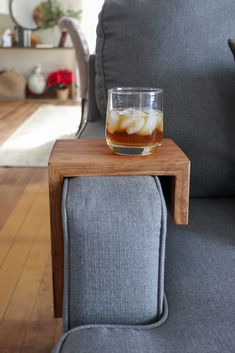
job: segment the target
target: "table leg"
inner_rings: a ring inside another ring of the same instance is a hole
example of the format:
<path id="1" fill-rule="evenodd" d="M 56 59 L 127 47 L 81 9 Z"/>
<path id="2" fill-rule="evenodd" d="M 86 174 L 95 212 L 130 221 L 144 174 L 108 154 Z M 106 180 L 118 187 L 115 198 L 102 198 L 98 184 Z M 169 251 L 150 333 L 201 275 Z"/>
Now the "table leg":
<path id="1" fill-rule="evenodd" d="M 50 209 L 51 235 L 51 243 L 52 265 L 53 294 L 54 310 L 54 317 L 57 318 L 62 317 L 63 299 L 63 278 L 64 274 L 63 265 L 64 260 L 63 243 L 63 235 L 61 213 L 61 204 L 63 184 L 63 177 L 59 174 L 54 169 L 49 167 L 49 187 Z"/>
<path id="2" fill-rule="evenodd" d="M 186 225 L 188 224 L 189 212 L 189 192 L 190 184 L 189 186 L 190 176 L 190 165 L 186 165 L 186 166 L 177 172 L 173 179 L 173 191 L 172 210 L 172 214 L 174 219 L 174 223 L 180 225 Z"/>

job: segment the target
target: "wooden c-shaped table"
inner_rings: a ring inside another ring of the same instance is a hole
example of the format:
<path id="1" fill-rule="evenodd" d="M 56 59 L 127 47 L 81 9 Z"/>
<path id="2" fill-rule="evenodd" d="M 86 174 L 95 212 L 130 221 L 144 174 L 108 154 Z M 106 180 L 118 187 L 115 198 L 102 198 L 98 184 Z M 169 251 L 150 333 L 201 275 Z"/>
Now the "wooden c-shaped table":
<path id="1" fill-rule="evenodd" d="M 63 179 L 67 177 L 86 176 L 116 176 L 145 175 L 168 176 L 172 177 L 172 189 L 171 212 L 175 224 L 188 224 L 189 200 L 190 166 L 190 161 L 181 149 L 170 139 L 164 139 L 161 147 L 158 147 L 154 153 L 148 156 L 132 157 L 134 156 L 122 156 L 114 154 L 108 147 L 104 139 L 91 139 L 87 140 L 60 140 L 56 141 L 49 160 L 49 184 L 50 206 L 51 235 L 52 257 L 53 290 L 54 306 L 54 313 L 55 317 L 62 317 L 63 295 L 63 237 L 61 213 L 61 204 L 63 184 Z"/>

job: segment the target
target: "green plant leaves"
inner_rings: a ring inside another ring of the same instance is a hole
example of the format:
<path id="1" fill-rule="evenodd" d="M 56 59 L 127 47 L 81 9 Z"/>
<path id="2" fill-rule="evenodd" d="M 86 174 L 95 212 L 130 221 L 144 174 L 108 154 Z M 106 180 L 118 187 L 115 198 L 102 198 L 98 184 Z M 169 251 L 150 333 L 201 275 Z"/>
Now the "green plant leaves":
<path id="1" fill-rule="evenodd" d="M 59 4 L 57 0 L 50 0 L 52 1 L 43 2 L 39 5 L 37 9 L 36 8 L 37 15 L 37 17 L 39 13 L 40 22 L 38 23 L 37 18 L 36 16 L 35 20 L 38 24 L 42 29 L 47 29 L 56 26 L 60 18 L 66 16 L 78 19 L 82 16 L 81 15 L 82 11 L 74 11 L 70 9 L 64 11 L 60 4 Z"/>

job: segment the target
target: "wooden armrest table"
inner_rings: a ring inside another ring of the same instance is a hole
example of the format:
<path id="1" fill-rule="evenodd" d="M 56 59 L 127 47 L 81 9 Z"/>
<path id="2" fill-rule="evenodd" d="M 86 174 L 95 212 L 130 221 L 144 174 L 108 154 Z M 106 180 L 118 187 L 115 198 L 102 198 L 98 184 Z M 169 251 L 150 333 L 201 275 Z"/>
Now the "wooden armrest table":
<path id="1" fill-rule="evenodd" d="M 67 177 L 84 176 L 120 176 L 141 175 L 172 176 L 172 205 L 171 210 L 173 219 L 176 224 L 188 224 L 189 198 L 190 161 L 178 146 L 171 139 L 164 139 L 162 146 L 157 149 L 152 155 L 136 157 L 120 156 L 113 153 L 108 147 L 104 139 L 93 139 L 91 140 L 58 140 L 55 144 L 50 157 L 49 164 L 49 185 L 50 207 L 51 233 L 53 287 L 54 309 L 55 317 L 62 317 L 63 291 L 63 237 L 61 213 L 61 204 L 63 184 L 63 179 Z"/>

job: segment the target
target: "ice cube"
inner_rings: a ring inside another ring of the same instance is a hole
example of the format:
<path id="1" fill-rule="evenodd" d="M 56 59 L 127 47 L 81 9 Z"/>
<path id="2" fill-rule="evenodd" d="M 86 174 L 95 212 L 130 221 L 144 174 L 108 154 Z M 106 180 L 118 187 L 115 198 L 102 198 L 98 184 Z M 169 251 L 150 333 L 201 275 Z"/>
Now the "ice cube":
<path id="1" fill-rule="evenodd" d="M 141 117 L 145 114 L 140 110 L 135 108 L 128 108 L 118 113 L 122 116 L 132 116 Z"/>
<path id="2" fill-rule="evenodd" d="M 136 120 L 137 120 L 139 119 L 134 116 L 130 115 L 122 115 L 121 118 L 120 126 L 122 130 L 123 128 L 124 130 L 131 126 Z"/>
<path id="3" fill-rule="evenodd" d="M 143 129 L 139 132 L 139 135 L 145 136 L 149 135 L 153 134 L 152 133 L 155 129 L 157 125 L 158 121 L 158 117 L 156 111 L 155 114 L 152 114 L 145 117 L 145 121 Z"/>
<path id="4" fill-rule="evenodd" d="M 155 115 L 157 111 L 153 109 L 149 109 L 145 108 L 144 110 L 143 108 L 143 112 L 147 115 L 151 115 L 151 114 Z"/>
<path id="5" fill-rule="evenodd" d="M 156 128 L 159 130 L 157 131 L 163 132 L 163 112 L 159 111 L 157 111 L 158 120 L 157 121 Z"/>
<path id="6" fill-rule="evenodd" d="M 144 117 L 145 115 L 143 111 L 139 109 L 133 108 L 131 108 L 131 114 L 134 116 L 139 118 L 140 117 Z"/>
<path id="7" fill-rule="evenodd" d="M 117 129 L 118 131 L 119 125 L 119 113 L 116 111 L 110 111 L 112 112 L 108 113 L 107 122 L 107 129 L 110 134 L 113 134 Z"/>
<path id="8" fill-rule="evenodd" d="M 119 114 L 120 116 L 125 115 L 125 116 L 128 115 L 132 115 L 132 113 L 133 109 L 131 108 L 127 108 L 127 109 L 120 111 L 119 110 Z"/>
<path id="9" fill-rule="evenodd" d="M 126 129 L 126 132 L 129 134 L 133 134 L 137 133 L 142 130 L 145 123 L 145 119 L 143 118 L 135 118 L 135 119 L 131 125 Z"/>

